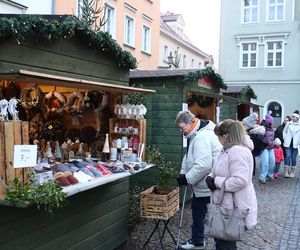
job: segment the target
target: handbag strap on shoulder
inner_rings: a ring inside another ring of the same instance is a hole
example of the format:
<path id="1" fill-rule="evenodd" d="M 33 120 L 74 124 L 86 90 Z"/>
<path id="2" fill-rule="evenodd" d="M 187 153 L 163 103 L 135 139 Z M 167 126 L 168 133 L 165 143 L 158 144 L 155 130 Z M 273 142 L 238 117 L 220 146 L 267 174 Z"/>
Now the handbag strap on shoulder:
<path id="1" fill-rule="evenodd" d="M 224 198 L 225 188 L 226 182 L 228 178 L 229 180 L 229 177 L 227 177 L 222 184 L 220 192 L 220 195 L 218 204 L 220 204 L 221 205 Z M 235 198 L 234 193 L 232 193 L 233 201 L 233 207 L 236 208 L 237 208 L 236 204 L 238 203 L 235 202 Z"/>
<path id="2" fill-rule="evenodd" d="M 221 204 L 223 200 L 225 191 L 225 187 L 226 181 L 229 177 L 227 177 L 222 184 L 221 189 L 219 194 L 220 194 L 219 198 L 219 202 L 217 203 Z"/>

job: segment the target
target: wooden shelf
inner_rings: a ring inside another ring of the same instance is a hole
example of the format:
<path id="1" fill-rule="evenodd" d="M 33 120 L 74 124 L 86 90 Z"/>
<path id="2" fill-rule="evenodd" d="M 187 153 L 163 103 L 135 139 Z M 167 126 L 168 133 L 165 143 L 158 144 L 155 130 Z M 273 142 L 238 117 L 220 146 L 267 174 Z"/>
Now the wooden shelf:
<path id="1" fill-rule="evenodd" d="M 115 118 L 110 118 L 109 123 L 109 130 L 110 146 L 112 146 L 112 141 L 120 138 L 123 136 L 134 137 L 132 138 L 138 137 L 140 145 L 144 143 L 144 150 L 142 155 L 142 159 L 144 160 L 146 144 L 146 120 L 144 119 L 135 119 Z M 137 128 L 138 132 L 137 133 L 129 132 L 115 132 L 115 127 L 117 123 L 118 127 L 122 127 L 129 128 L 127 127 Z"/>

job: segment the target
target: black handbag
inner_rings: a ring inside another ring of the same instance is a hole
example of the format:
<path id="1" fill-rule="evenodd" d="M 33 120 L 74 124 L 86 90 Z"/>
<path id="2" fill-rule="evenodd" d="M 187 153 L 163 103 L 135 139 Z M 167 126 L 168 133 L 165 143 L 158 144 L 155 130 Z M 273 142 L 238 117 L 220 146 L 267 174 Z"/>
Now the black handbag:
<path id="1" fill-rule="evenodd" d="M 221 189 L 220 194 L 220 198 L 219 202 L 215 203 L 216 204 L 211 203 L 207 205 L 207 212 L 205 221 L 204 226 L 204 232 L 205 236 L 213 237 L 213 238 L 222 240 L 231 241 L 239 241 L 243 240 L 246 229 L 245 222 L 245 218 L 248 210 L 242 210 L 236 207 L 234 200 L 234 194 L 233 197 L 233 209 L 224 208 L 221 206 L 224 196 L 226 179 L 223 183 Z"/>

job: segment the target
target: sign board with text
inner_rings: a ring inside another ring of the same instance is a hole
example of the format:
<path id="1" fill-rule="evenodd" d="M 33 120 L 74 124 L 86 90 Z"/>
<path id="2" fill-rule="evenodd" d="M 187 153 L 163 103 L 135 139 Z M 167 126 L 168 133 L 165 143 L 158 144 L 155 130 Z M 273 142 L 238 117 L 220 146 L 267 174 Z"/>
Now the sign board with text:
<path id="1" fill-rule="evenodd" d="M 37 162 L 37 145 L 14 145 L 14 159 L 13 164 L 14 168 L 16 168 L 31 167 L 36 166 Z"/>

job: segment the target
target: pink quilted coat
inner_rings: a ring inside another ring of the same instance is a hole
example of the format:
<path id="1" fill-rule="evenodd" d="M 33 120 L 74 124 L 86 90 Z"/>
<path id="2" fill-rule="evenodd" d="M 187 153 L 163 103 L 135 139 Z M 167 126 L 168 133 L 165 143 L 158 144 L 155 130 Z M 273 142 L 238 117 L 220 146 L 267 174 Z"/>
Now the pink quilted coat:
<path id="1" fill-rule="evenodd" d="M 237 207 L 248 210 L 246 218 L 246 225 L 248 229 L 253 228 L 257 223 L 257 201 L 255 192 L 254 187 L 252 182 L 253 164 L 253 160 L 251 152 L 249 148 L 244 146 L 235 145 L 230 148 L 226 149 L 222 151 L 215 165 L 212 170 L 211 176 L 215 179 L 215 184 L 217 188 L 212 195 L 212 200 L 215 204 L 219 199 L 219 195 L 220 189 L 223 183 L 227 177 L 230 177 L 226 180 L 225 189 L 225 193 L 224 198 L 222 203 L 222 207 L 233 208 L 233 196 Z"/>

